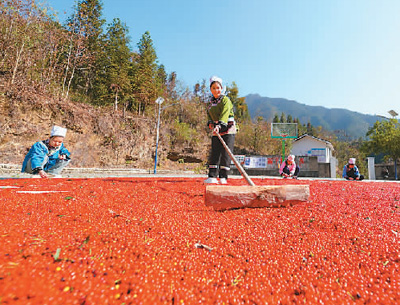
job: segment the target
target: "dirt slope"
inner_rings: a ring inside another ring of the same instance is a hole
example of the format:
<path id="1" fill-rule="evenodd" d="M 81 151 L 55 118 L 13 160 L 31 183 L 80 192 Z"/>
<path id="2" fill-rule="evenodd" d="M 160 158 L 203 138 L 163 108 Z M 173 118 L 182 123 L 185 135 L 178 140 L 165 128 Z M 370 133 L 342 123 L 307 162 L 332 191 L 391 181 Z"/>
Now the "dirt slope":
<path id="1" fill-rule="evenodd" d="M 19 96 L 18 93 L 0 94 L 0 163 L 11 164 L 22 164 L 24 156 L 33 143 L 48 138 L 52 125 L 60 125 L 68 129 L 65 145 L 72 152 L 73 162 L 70 166 L 79 167 L 115 167 L 150 168 L 154 167 L 155 135 L 156 131 L 154 119 L 138 116 L 128 115 L 124 116 L 122 112 L 114 113 L 111 108 L 99 108 L 86 104 L 78 103 L 32 94 L 28 98 Z M 159 166 L 166 168 L 172 167 L 185 169 L 202 168 L 201 162 L 206 159 L 206 151 L 194 151 L 189 154 L 184 154 L 185 148 L 171 148 L 165 139 L 163 132 L 167 134 L 168 130 L 161 130 L 158 154 Z M 171 156 L 172 161 L 166 157 Z"/>

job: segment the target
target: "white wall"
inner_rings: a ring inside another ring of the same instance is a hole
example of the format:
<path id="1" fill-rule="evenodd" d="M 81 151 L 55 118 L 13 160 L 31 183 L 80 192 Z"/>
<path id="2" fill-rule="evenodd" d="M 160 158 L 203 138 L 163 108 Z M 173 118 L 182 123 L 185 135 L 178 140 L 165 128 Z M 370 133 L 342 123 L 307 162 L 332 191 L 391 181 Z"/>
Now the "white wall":
<path id="1" fill-rule="evenodd" d="M 331 157 L 330 168 L 331 174 L 331 178 L 336 178 L 336 172 L 338 165 L 338 161 L 335 157 Z"/>
<path id="2" fill-rule="evenodd" d="M 320 148 L 326 149 L 325 152 L 325 157 L 323 163 L 330 163 L 332 156 L 332 152 L 325 142 L 314 139 L 312 138 L 306 137 L 298 141 L 293 142 L 292 147 L 291 153 L 297 156 L 308 156 L 312 155 L 310 151 L 313 149 L 317 149 Z"/>

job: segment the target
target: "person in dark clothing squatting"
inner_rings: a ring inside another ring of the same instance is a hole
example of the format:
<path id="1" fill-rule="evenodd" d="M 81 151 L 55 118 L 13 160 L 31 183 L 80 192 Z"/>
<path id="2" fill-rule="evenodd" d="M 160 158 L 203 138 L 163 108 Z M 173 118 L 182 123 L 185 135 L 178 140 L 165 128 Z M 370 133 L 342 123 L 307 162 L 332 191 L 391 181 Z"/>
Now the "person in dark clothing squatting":
<path id="1" fill-rule="evenodd" d="M 359 171 L 356 165 L 355 166 L 356 159 L 354 158 L 350 158 L 348 162 L 349 163 L 345 165 L 343 169 L 342 177 L 346 179 L 347 180 L 360 180 L 360 181 L 364 179 L 364 175 L 360 175 Z"/>
<path id="2" fill-rule="evenodd" d="M 207 106 L 208 122 L 208 126 L 213 132 L 211 147 L 211 152 L 209 160 L 209 167 L 208 178 L 203 183 L 227 184 L 228 175 L 231 159 L 216 134 L 219 133 L 231 151 L 233 151 L 235 135 L 236 133 L 236 125 L 234 119 L 233 104 L 227 96 L 223 94 L 222 79 L 214 75 L 210 80 L 210 88 L 212 95 L 210 102 Z M 217 177 L 219 177 L 219 183 L 217 178 Z"/>

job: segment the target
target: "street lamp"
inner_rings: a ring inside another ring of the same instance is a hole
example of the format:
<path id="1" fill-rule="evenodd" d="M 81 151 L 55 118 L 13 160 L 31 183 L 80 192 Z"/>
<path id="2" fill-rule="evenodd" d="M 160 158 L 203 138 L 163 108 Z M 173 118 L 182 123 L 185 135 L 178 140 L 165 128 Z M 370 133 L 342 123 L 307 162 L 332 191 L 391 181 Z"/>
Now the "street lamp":
<path id="1" fill-rule="evenodd" d="M 157 127 L 156 144 L 155 157 L 154 174 L 156 174 L 157 160 L 157 154 L 159 138 L 159 132 L 160 118 L 161 110 L 161 105 L 164 101 L 165 100 L 161 97 L 158 97 L 155 102 L 155 103 L 159 105 L 158 107 L 159 107 L 157 123 Z"/>
<path id="2" fill-rule="evenodd" d="M 164 99 L 160 97 L 154 102 L 159 105 L 158 117 L 157 122 L 157 129 L 156 144 L 155 159 L 154 170 L 154 174 L 156 174 L 157 160 L 157 154 L 159 138 L 159 131 L 160 121 L 160 117 L 162 110 L 180 103 L 175 103 L 162 107 L 161 106 L 161 105 L 164 101 Z"/>

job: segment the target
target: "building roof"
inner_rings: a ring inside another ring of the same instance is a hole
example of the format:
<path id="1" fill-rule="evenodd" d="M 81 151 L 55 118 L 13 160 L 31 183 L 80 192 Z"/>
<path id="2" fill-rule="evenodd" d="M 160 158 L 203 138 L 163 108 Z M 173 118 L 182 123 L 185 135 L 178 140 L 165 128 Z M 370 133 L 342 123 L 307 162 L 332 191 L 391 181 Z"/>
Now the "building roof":
<path id="1" fill-rule="evenodd" d="M 299 141 L 306 138 L 310 138 L 317 141 L 324 142 L 330 149 L 334 150 L 332 143 L 326 140 L 316 137 L 306 134 L 304 134 L 294 140 L 293 142 Z"/>

